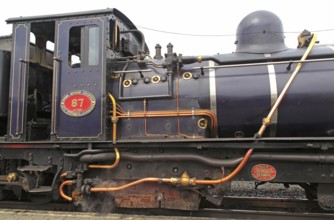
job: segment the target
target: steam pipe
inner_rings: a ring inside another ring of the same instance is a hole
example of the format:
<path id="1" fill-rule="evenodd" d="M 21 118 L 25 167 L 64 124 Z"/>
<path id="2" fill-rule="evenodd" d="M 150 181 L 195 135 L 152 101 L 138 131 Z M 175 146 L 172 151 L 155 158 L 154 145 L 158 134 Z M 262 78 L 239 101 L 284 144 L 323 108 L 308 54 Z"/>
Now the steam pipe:
<path id="1" fill-rule="evenodd" d="M 188 174 L 186 172 L 179 178 L 171 177 L 173 178 L 161 178 L 153 177 L 140 179 L 121 186 L 114 187 L 94 187 L 90 188 L 90 192 L 110 192 L 123 190 L 130 187 L 146 182 L 157 182 L 176 184 L 180 184 L 184 186 L 194 185 L 198 184 L 205 185 L 217 184 L 229 181 L 231 179 L 236 175 L 237 175 L 247 162 L 252 153 L 253 149 L 249 149 L 242 160 L 237 167 L 232 173 L 225 177 L 220 179 L 214 180 L 198 180 L 195 178 L 190 178 Z"/>
<path id="2" fill-rule="evenodd" d="M 214 167 L 232 167 L 241 162 L 242 158 L 231 159 L 227 159 L 223 160 L 199 155 L 183 154 L 169 154 L 157 155 L 151 154 L 139 155 L 134 153 L 124 152 L 123 151 L 122 156 L 122 160 L 127 160 L 139 162 L 143 162 L 164 161 L 193 161 L 205 164 Z M 87 154 L 80 157 L 80 162 L 91 163 L 101 161 L 106 161 L 115 160 L 115 153 L 101 153 L 99 154 Z"/>
<path id="3" fill-rule="evenodd" d="M 140 179 L 135 181 L 121 186 L 115 187 L 94 187 L 90 189 L 90 192 L 111 192 L 123 190 L 132 186 L 140 184 L 146 182 L 159 182 L 168 183 L 172 183 L 172 179 L 164 178 L 148 177 L 150 178 L 146 178 Z"/>
<path id="4" fill-rule="evenodd" d="M 254 149 L 252 148 L 250 149 L 249 149 L 242 160 L 239 164 L 236 169 L 235 169 L 227 176 L 223 178 L 214 180 L 196 180 L 196 184 L 210 185 L 213 184 L 220 184 L 226 182 L 230 180 L 238 174 L 245 165 L 249 159 Z"/>
<path id="5" fill-rule="evenodd" d="M 131 161 L 142 162 L 169 161 L 191 161 L 201 163 L 209 166 L 216 167 L 234 167 L 242 161 L 243 157 L 236 158 L 230 159 L 221 159 L 215 158 L 194 154 L 161 154 L 157 155 L 151 154 L 139 155 L 134 153 L 126 152 L 122 152 L 122 159 Z M 254 153 L 250 158 L 251 161 L 259 160 L 264 161 L 280 161 L 299 162 L 334 163 L 334 154 L 317 154 L 319 155 L 311 154 L 277 153 Z M 100 162 L 106 161 L 115 160 L 116 156 L 115 153 L 101 153 L 97 154 L 87 154 L 80 157 L 80 162 L 89 163 Z"/>
<path id="6" fill-rule="evenodd" d="M 266 60 L 268 61 L 262 60 L 260 60 L 264 62 L 248 63 L 246 63 L 244 62 L 240 64 L 232 64 L 220 62 L 222 64 L 218 66 L 211 66 L 197 67 L 193 67 L 193 70 L 206 69 L 213 69 L 226 68 L 245 67 L 263 66 L 272 65 L 277 65 L 286 64 L 290 65 L 296 63 L 308 63 L 325 62 L 334 61 L 334 58 L 323 58 L 307 60 L 302 61 L 300 60 L 278 61 L 267 62 L 270 60 L 270 61 L 274 59 L 271 58 Z"/>
<path id="7" fill-rule="evenodd" d="M 114 143 L 116 142 L 117 134 L 117 121 L 118 119 L 116 114 L 117 108 L 116 101 L 114 97 L 109 93 L 108 94 L 113 106 L 113 111 L 111 120 L 113 124 L 113 134 L 112 139 Z"/>
<path id="8" fill-rule="evenodd" d="M 267 126 L 269 125 L 274 114 L 277 110 L 280 104 L 291 85 L 294 80 L 302 67 L 303 63 L 299 62 L 296 68 L 290 77 L 276 101 L 272 107 L 266 118 L 263 119 L 263 123 L 261 127 L 256 135 L 261 138 Z M 317 36 L 318 35 L 314 34 L 312 39 L 307 49 L 301 59 L 301 61 L 302 61 L 306 60 L 316 42 Z"/>
<path id="9" fill-rule="evenodd" d="M 87 167 L 91 168 L 106 169 L 112 169 L 116 167 L 117 167 L 117 166 L 119 163 L 120 159 L 120 155 L 119 151 L 116 147 L 114 148 L 115 152 L 115 157 L 116 155 L 115 162 L 111 165 L 90 165 Z"/>
<path id="10" fill-rule="evenodd" d="M 63 191 L 64 187 L 67 185 L 72 185 L 74 182 L 70 180 L 66 181 L 65 181 L 60 185 L 59 189 L 59 193 L 62 198 L 68 201 L 72 201 L 73 199 L 73 198 L 66 195 Z"/>
<path id="11" fill-rule="evenodd" d="M 76 158 L 81 156 L 85 154 L 90 154 L 103 153 L 112 151 L 109 149 L 97 149 L 95 150 L 83 150 L 76 154 L 64 153 L 64 157 Z"/>
<path id="12" fill-rule="evenodd" d="M 210 60 L 215 62 L 219 64 L 223 64 L 222 63 L 220 60 L 213 56 L 182 56 L 182 60 L 181 58 L 183 64 L 190 64 L 198 62 L 201 63 L 203 61 L 210 61 Z"/>

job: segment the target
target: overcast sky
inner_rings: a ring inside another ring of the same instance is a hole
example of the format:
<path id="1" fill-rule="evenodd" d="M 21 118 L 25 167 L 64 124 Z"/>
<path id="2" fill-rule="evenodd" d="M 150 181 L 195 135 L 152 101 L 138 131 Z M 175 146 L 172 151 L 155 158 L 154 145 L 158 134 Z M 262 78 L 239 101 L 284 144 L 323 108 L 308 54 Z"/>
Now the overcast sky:
<path id="1" fill-rule="evenodd" d="M 52 1 L 44 0 L 12 0 L 7 2 L 0 9 L 0 35 L 7 35 L 11 33 L 11 25 L 6 25 L 5 20 L 12 17 L 53 14 L 92 10 L 110 8 L 116 8 L 124 13 L 145 35 L 146 40 L 152 55 L 154 52 L 154 47 L 158 42 L 163 48 L 163 53 L 166 53 L 166 46 L 170 41 L 174 46 L 174 52 L 186 55 L 209 55 L 219 53 L 229 53 L 235 50 L 234 42 L 236 38 L 235 36 L 227 37 L 203 37 L 189 36 L 161 33 L 145 29 L 143 27 L 148 28 L 171 32 L 183 33 L 199 35 L 224 35 L 235 34 L 238 24 L 245 16 L 254 11 L 259 10 L 267 10 L 273 12 L 281 18 L 286 32 L 300 32 L 306 29 L 311 31 L 316 30 L 334 29 L 334 13 L 331 5 L 331 1 L 325 0 L 310 1 L 288 0 L 249 0 L 241 1 L 207 0 L 203 1 L 177 0 L 160 1 L 158 0 L 97 0 L 91 1 L 59 0 Z M 318 32 L 320 43 L 325 44 L 334 43 L 334 31 Z M 286 33 L 286 43 L 288 47 L 296 47 L 298 34 L 294 34 Z"/>

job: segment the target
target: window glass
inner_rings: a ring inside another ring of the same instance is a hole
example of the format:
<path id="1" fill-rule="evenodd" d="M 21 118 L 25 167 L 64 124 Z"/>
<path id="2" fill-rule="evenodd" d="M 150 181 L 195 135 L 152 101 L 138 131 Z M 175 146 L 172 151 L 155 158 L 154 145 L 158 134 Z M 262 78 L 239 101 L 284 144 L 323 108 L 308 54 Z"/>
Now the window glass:
<path id="1" fill-rule="evenodd" d="M 88 30 L 89 34 L 88 53 L 88 64 L 89 66 L 93 65 L 97 65 L 99 61 L 99 28 L 97 27 L 90 27 Z"/>
<path id="2" fill-rule="evenodd" d="M 73 68 L 80 68 L 97 65 L 99 64 L 100 39 L 99 32 L 99 26 L 77 26 L 70 29 L 69 44 L 69 50 L 68 54 L 69 58 L 69 65 Z"/>
<path id="3" fill-rule="evenodd" d="M 30 43 L 35 44 L 36 44 L 36 38 L 34 33 L 30 32 Z"/>
<path id="4" fill-rule="evenodd" d="M 48 50 L 53 52 L 54 50 L 54 43 L 50 41 L 47 41 L 46 46 L 46 47 Z"/>
<path id="5" fill-rule="evenodd" d="M 81 63 L 80 61 L 81 53 L 81 31 L 82 27 L 73 27 L 70 29 L 69 36 L 69 50 L 68 54 L 69 58 L 69 66 L 73 67 L 71 68 L 76 68 L 80 67 Z"/>

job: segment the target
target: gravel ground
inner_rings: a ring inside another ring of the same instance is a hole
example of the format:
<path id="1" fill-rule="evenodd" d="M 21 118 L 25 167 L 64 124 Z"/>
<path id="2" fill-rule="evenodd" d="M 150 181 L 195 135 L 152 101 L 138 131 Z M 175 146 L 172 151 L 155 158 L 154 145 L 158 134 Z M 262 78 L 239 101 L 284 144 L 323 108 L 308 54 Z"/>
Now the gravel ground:
<path id="1" fill-rule="evenodd" d="M 287 189 L 283 184 L 275 183 L 268 183 L 261 185 L 259 185 L 256 190 L 255 187 L 255 182 L 243 181 L 236 181 L 232 182 L 231 190 L 228 194 L 228 196 L 252 197 L 256 197 L 277 198 L 281 198 L 302 199 L 306 199 L 305 193 L 304 189 L 299 186 L 295 185 L 290 185 Z"/>
<path id="2" fill-rule="evenodd" d="M 89 213 L 85 213 L 61 212 L 38 211 L 26 210 L 12 210 L 0 209 L 0 219 L 3 220 L 218 220 L 218 218 L 193 217 L 189 217 L 157 216 L 132 215 L 117 214 L 109 214 Z"/>

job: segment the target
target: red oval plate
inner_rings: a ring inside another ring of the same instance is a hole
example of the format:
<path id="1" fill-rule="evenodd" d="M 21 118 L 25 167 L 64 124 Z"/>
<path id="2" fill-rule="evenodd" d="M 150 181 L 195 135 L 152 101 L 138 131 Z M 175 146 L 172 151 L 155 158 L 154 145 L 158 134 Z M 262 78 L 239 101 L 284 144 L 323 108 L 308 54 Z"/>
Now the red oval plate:
<path id="1" fill-rule="evenodd" d="M 76 91 L 72 91 L 67 94 L 62 98 L 61 103 L 61 108 L 64 113 L 70 116 L 77 117 L 85 116 L 91 112 L 92 112 L 95 107 L 96 103 L 96 99 L 95 98 L 90 92 L 82 90 L 78 90 Z"/>
<path id="2" fill-rule="evenodd" d="M 272 166 L 267 164 L 258 164 L 252 167 L 251 173 L 254 178 L 259 181 L 270 181 L 274 179 L 276 177 L 277 173 L 276 168 Z"/>

